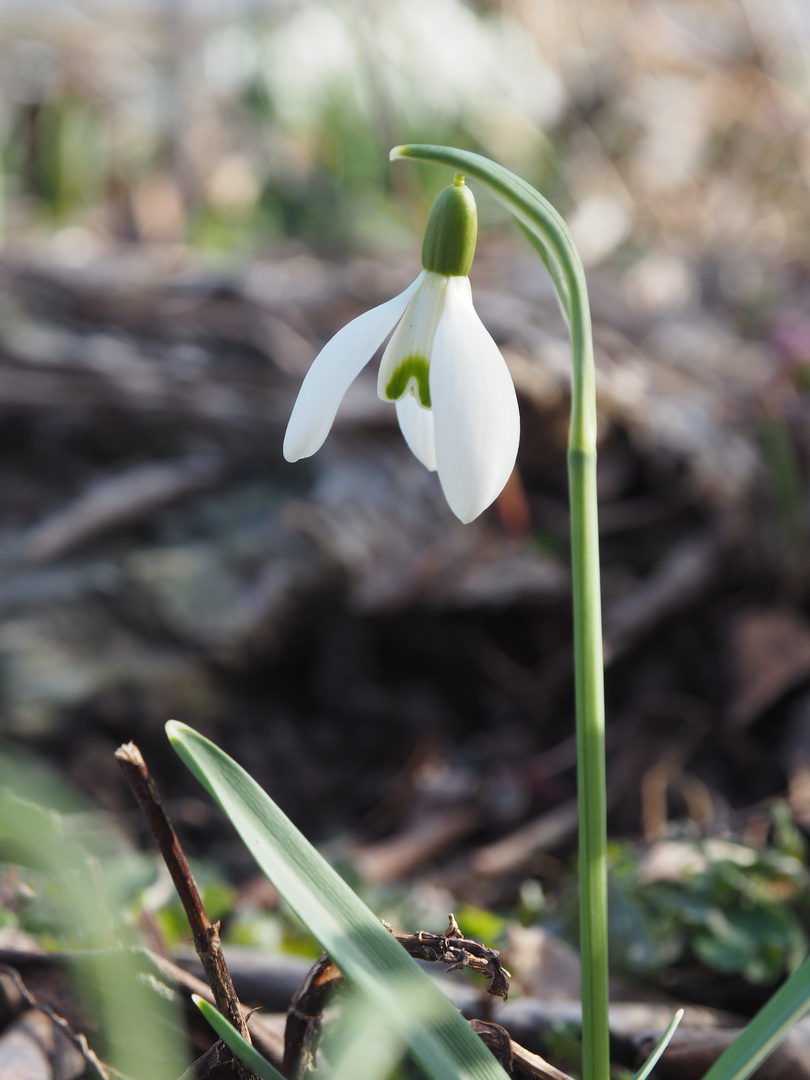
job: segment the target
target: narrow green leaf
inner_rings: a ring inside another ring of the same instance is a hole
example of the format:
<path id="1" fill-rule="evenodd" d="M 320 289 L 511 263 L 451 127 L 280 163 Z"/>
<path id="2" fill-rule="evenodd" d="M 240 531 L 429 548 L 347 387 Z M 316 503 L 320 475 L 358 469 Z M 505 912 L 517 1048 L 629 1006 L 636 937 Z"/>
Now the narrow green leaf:
<path id="1" fill-rule="evenodd" d="M 329 1080 L 379 1080 L 385 1078 L 410 1075 L 410 1070 L 397 1068 L 405 1051 L 403 1040 L 388 1027 L 380 1023 L 379 1010 L 364 997 L 354 994 L 345 1002 L 338 1030 L 330 1032 L 329 1043 L 326 1049 L 329 1063 Z"/>
<path id="2" fill-rule="evenodd" d="M 810 1009 L 810 958 L 808 958 L 769 1000 L 725 1051 L 705 1075 L 704 1080 L 747 1080 Z"/>
<path id="3" fill-rule="evenodd" d="M 251 1045 L 212 1004 L 196 994 L 192 994 L 192 1000 L 219 1037 L 239 1059 L 253 1071 L 262 1080 L 285 1080 L 284 1076 Z"/>
<path id="4" fill-rule="evenodd" d="M 433 1080 L 505 1080 L 505 1072 L 443 993 L 266 794 L 242 768 L 215 745 L 185 725 L 172 721 L 166 726 L 169 739 L 183 761 L 217 801 L 268 878 L 357 990 L 378 1008 L 383 1021 L 402 1039 L 423 1071 Z"/>
<path id="5" fill-rule="evenodd" d="M 643 1066 L 632 1080 L 645 1080 L 649 1076 L 671 1040 L 684 1014 L 684 1010 L 680 1009 L 675 1014 L 671 1022 L 656 1046 Z"/>

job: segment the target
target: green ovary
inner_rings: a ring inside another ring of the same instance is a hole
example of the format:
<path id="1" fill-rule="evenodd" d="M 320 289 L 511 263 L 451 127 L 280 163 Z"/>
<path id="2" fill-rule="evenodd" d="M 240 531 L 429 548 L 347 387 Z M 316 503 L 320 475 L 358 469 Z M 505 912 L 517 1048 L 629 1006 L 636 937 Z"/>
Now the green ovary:
<path id="1" fill-rule="evenodd" d="M 398 365 L 385 386 L 385 396 L 392 401 L 396 401 L 403 397 L 408 390 L 412 389 L 420 405 L 426 408 L 431 408 L 431 401 L 429 383 L 429 362 L 424 356 L 412 355 L 405 359 Z"/>

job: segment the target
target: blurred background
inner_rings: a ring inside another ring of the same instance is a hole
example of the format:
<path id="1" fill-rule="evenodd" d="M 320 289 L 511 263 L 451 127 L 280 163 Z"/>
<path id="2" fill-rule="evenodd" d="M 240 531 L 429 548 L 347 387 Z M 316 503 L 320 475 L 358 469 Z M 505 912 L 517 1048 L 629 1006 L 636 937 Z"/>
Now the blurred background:
<path id="1" fill-rule="evenodd" d="M 141 745 L 193 855 L 210 859 L 235 938 L 266 940 L 275 902 L 253 888 L 251 863 L 166 747 L 162 724 L 173 717 L 203 730 L 247 765 L 297 823 L 369 891 L 372 902 L 434 929 L 450 909 L 500 913 L 491 935 L 521 923 L 570 930 L 575 809 L 565 454 L 569 360 L 566 333 L 541 264 L 502 211 L 478 190 L 482 229 L 472 279 L 477 308 L 511 365 L 524 425 L 517 472 L 495 507 L 468 528 L 451 519 L 434 479 L 409 456 L 368 370 L 351 390 L 325 448 L 309 462 L 283 463 L 280 439 L 301 378 L 320 347 L 345 321 L 403 288 L 418 271 L 421 233 L 432 199 L 449 178 L 441 168 L 387 160 L 390 147 L 408 141 L 448 143 L 489 155 L 536 185 L 569 220 L 587 268 L 597 342 L 611 833 L 615 838 L 616 965 L 706 1002 L 748 1008 L 803 955 L 809 896 L 803 847 L 810 822 L 810 596 L 808 469 L 810 450 L 810 5 L 799 0 L 231 0 L 0 0 L 0 719 L 7 783 L 23 761 L 50 766 L 139 845 L 146 837 L 111 753 L 129 738 Z M 743 864 L 759 883 L 753 920 L 737 926 Z M 686 855 L 709 838 L 729 844 L 701 877 Z M 31 929 L 29 908 L 7 888 L 8 924 Z M 662 840 L 682 847 L 656 863 Z"/>

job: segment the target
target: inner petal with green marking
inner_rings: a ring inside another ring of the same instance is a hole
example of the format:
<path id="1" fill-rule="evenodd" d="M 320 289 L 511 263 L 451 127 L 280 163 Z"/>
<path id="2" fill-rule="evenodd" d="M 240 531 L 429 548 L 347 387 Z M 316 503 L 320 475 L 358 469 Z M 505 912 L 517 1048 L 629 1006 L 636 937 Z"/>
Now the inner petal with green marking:
<path id="1" fill-rule="evenodd" d="M 410 392 L 421 407 L 431 409 L 431 396 L 429 382 L 430 365 L 434 339 L 444 308 L 448 277 L 424 270 L 422 280 L 383 354 L 378 377 L 378 394 L 383 400 L 398 401 Z"/>
<path id="2" fill-rule="evenodd" d="M 431 403 L 429 381 L 429 362 L 426 357 L 418 355 L 412 355 L 405 358 L 396 368 L 385 386 L 385 396 L 392 401 L 396 401 L 402 398 L 406 393 L 411 392 L 416 398 L 419 404 L 425 408 L 431 408 Z"/>

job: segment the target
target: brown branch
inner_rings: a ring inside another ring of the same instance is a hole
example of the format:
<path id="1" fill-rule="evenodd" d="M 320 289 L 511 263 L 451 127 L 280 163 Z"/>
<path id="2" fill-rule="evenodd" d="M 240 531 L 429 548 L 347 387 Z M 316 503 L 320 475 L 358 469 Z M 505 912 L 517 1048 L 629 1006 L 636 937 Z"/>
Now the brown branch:
<path id="1" fill-rule="evenodd" d="M 251 1039 L 222 951 L 219 935 L 219 924 L 210 921 L 179 841 L 162 805 L 156 785 L 137 746 L 131 742 L 118 748 L 115 755 L 143 811 L 158 847 L 169 871 L 189 922 L 196 950 L 202 964 L 218 1009 L 249 1043 Z M 244 1080 L 255 1080 L 255 1074 L 235 1058 L 237 1073 Z"/>
<path id="2" fill-rule="evenodd" d="M 342 973 L 325 953 L 311 969 L 290 1005 L 285 1033 L 285 1050 L 283 1071 L 288 1080 L 303 1080 L 314 1072 L 316 1047 L 321 1028 L 321 1015 L 328 1000 L 343 980 Z M 511 1038 L 502 1025 L 473 1018 L 470 1025 L 509 1074 L 519 1080 L 572 1080 L 569 1074 L 562 1072 L 538 1055 L 529 1051 Z M 395 935 L 423 949 L 418 958 L 430 960 L 441 958 L 435 955 L 427 955 L 427 950 L 417 935 Z M 436 936 L 425 934 L 425 939 Z M 480 950 L 485 948 L 475 943 Z"/>
<path id="3" fill-rule="evenodd" d="M 290 1080 L 300 1080 L 314 1070 L 316 1049 L 321 1030 L 321 1015 L 329 998 L 343 979 L 343 974 L 325 953 L 309 971 L 304 981 L 290 1003 L 285 1029 L 283 1073 Z"/>
<path id="4" fill-rule="evenodd" d="M 485 1044 L 507 1073 L 511 1074 L 513 1070 L 513 1056 L 511 1046 L 511 1039 L 507 1030 L 502 1026 L 496 1023 L 472 1018 L 469 1022 L 471 1028 Z"/>
<path id="5" fill-rule="evenodd" d="M 302 1080 L 314 1070 L 315 1054 L 321 1027 L 321 1016 L 327 1001 L 344 978 L 340 970 L 325 953 L 315 964 L 294 997 L 288 1011 L 285 1033 L 284 1073 L 288 1080 Z M 388 924 L 384 924 L 411 956 L 417 959 L 450 964 L 449 970 L 468 968 L 485 975 L 489 981 L 487 989 L 490 994 L 506 999 L 509 987 L 509 972 L 501 966 L 498 952 L 463 936 L 452 913 L 446 931 L 440 935 L 421 931 L 411 935 L 396 934 Z M 499 1026 L 476 1020 L 480 1027 L 475 1029 L 500 1059 L 511 1060 L 512 1048 L 504 1043 L 505 1034 Z"/>
<path id="6" fill-rule="evenodd" d="M 213 1075 L 222 1075 L 223 1071 L 233 1064 L 234 1059 L 232 1053 L 223 1042 L 219 1041 L 214 1044 L 199 1057 L 192 1064 L 177 1080 L 208 1080 Z"/>
<path id="7" fill-rule="evenodd" d="M 513 1066 L 512 1075 L 517 1078 L 524 1078 L 524 1080 L 574 1080 L 569 1074 L 558 1069 L 539 1055 L 528 1050 L 513 1040 L 510 1040 Z"/>
<path id="8" fill-rule="evenodd" d="M 552 1065 L 540 1056 L 529 1051 L 513 1040 L 503 1026 L 496 1023 L 473 1019 L 468 1022 L 473 1029 L 485 1043 L 507 1072 L 514 1077 L 530 1080 L 572 1080 L 569 1074 L 563 1072 Z"/>
<path id="9" fill-rule="evenodd" d="M 488 948 L 473 940 L 464 938 L 451 912 L 448 927 L 443 934 L 433 934 L 422 931 L 412 935 L 394 935 L 413 958 L 429 961 L 435 961 L 449 964 L 448 971 L 467 968 L 485 975 L 488 980 L 487 993 L 507 1000 L 510 974 L 501 964 L 498 951 Z"/>

